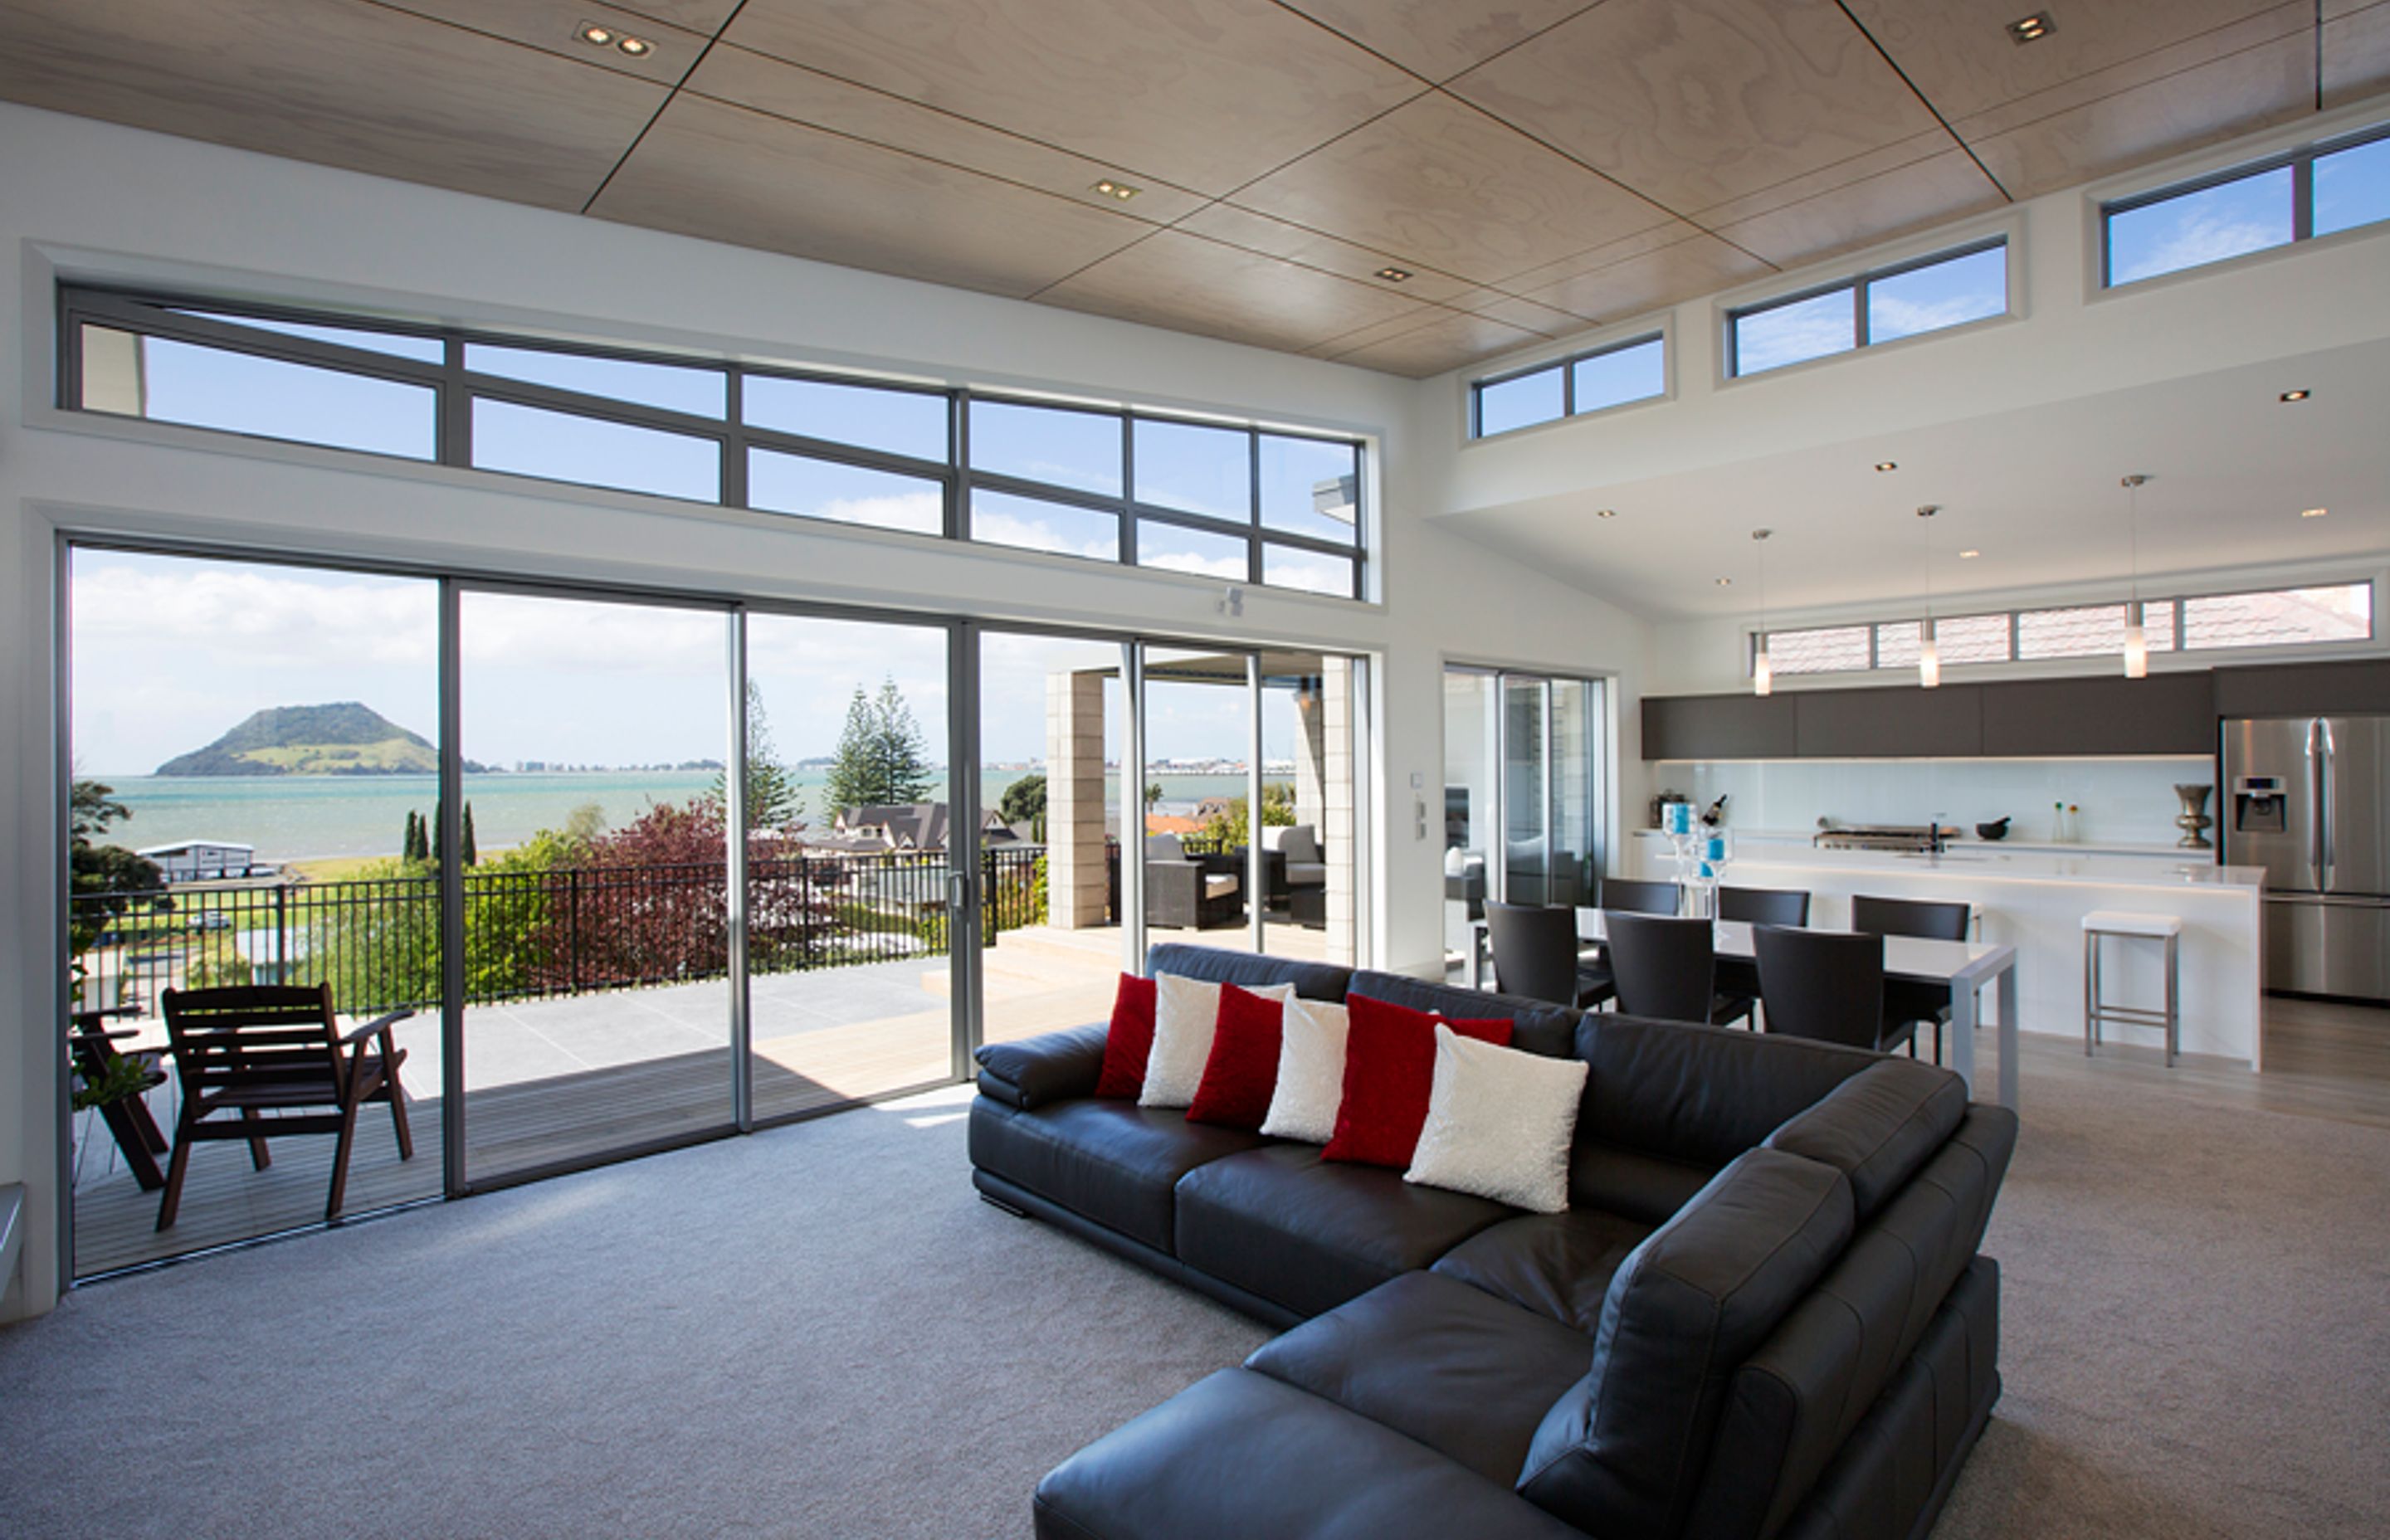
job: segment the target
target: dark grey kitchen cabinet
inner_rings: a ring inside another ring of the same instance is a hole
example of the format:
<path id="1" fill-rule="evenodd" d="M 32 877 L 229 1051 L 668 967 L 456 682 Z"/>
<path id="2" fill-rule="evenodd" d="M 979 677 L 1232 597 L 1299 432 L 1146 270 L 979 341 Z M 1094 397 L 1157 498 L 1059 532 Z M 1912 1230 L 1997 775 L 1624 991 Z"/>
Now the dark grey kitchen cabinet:
<path id="1" fill-rule="evenodd" d="M 1765 697 L 1739 694 L 1673 697 L 1645 697 L 1641 702 L 1643 759 L 1650 760 L 1783 759 L 1796 756 L 1795 697 L 1786 693 Z"/>
<path id="2" fill-rule="evenodd" d="M 2215 750 L 2217 727 L 2214 674 L 2200 673 L 2153 673 L 2140 681 L 2114 676 L 1996 682 L 1982 686 L 1982 753 L 1998 757 L 2211 753 Z"/>
<path id="3" fill-rule="evenodd" d="M 1879 758 L 1972 757 L 1985 752 L 1980 685 L 1944 686 L 1934 690 L 1901 687 L 1804 692 L 1797 696 L 1797 756 L 1806 758 Z"/>

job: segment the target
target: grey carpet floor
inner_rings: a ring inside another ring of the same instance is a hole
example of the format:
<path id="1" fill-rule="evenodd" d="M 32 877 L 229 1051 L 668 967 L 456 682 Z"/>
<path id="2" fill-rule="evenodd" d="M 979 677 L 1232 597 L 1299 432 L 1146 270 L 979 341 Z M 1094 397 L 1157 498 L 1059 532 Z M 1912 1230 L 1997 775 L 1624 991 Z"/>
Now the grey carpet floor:
<path id="1" fill-rule="evenodd" d="M 1258 1344 L 1266 1329 L 1060 1234 L 976 1203 L 967 1184 L 960 1094 L 947 1092 L 88 1288 L 45 1318 L 0 1330 L 0 1532 L 15 1536 L 1023 1536 L 1036 1477 L 1076 1446 Z M 2004 1398 L 1936 1533 L 1941 1538 L 2295 1536 L 2382 1534 L 2390 1487 L 2379 1444 L 2390 1397 L 2390 1130 L 2202 1105 L 2166 1093 L 2030 1081 L 2031 1118 L 1987 1247 L 2004 1260 Z"/>

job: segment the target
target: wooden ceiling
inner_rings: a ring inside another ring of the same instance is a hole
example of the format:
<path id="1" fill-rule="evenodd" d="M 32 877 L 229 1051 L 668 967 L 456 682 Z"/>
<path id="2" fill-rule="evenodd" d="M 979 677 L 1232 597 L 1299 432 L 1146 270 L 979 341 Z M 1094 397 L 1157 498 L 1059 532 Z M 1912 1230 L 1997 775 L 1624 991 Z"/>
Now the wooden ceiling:
<path id="1" fill-rule="evenodd" d="M 2020 47 L 2003 27 L 2029 0 L 8 0 L 0 97 L 287 156 L 1422 377 L 2354 100 L 2390 87 L 2390 0 L 2046 0 L 2052 34 Z M 579 38 L 594 21 L 651 43 L 640 58 Z M 1105 179 L 1140 189 L 1125 203 L 1094 190 Z"/>

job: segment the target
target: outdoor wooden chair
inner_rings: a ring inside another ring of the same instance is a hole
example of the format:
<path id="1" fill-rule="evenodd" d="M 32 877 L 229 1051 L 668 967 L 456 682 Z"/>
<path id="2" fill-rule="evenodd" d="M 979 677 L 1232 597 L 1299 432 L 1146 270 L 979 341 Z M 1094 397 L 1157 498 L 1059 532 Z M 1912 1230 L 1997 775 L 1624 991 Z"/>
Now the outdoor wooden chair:
<path id="1" fill-rule="evenodd" d="M 161 999 L 183 1097 L 157 1229 L 173 1226 L 194 1143 L 238 1139 L 249 1143 L 254 1170 L 269 1165 L 268 1138 L 328 1133 L 338 1136 L 326 1213 L 328 1222 L 341 1213 L 358 1110 L 377 1101 L 391 1106 L 401 1160 L 411 1160 L 414 1149 L 398 1072 L 406 1054 L 395 1048 L 391 1028 L 414 1012 L 397 1009 L 343 1035 L 337 1023 L 329 985 L 231 987 L 165 991 Z"/>

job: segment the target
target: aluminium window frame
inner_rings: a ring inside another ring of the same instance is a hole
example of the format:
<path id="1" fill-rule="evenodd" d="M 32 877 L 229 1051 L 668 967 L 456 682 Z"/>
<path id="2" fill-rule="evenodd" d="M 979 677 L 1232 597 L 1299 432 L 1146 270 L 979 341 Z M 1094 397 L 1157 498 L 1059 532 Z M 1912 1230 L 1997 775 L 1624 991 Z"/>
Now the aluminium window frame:
<path id="1" fill-rule="evenodd" d="M 1862 352 L 1877 344 L 1870 336 L 1869 293 L 1872 284 L 1997 250 L 2009 253 L 2011 234 L 2005 231 L 1891 263 L 1838 276 L 1761 301 L 1728 308 L 1724 316 L 1724 377 L 1730 380 L 1754 379 L 1786 368 Z M 1853 345 L 1747 374 L 1742 370 L 1739 327 L 1744 319 L 1835 294 L 1847 289 L 1853 299 Z M 1895 342 L 1938 335 L 2014 314 L 2013 276 L 2003 263 L 2003 309 L 1998 314 L 1889 340 Z"/>
<path id="2" fill-rule="evenodd" d="M 1526 365 L 1469 382 L 1468 436 L 1471 443 L 1548 426 L 1582 416 L 1590 417 L 1667 398 L 1674 382 L 1673 361 L 1668 344 L 1669 328 L 1664 324 L 1624 340 Z M 1575 402 L 1574 370 L 1578 364 L 1656 343 L 1661 347 L 1663 385 L 1658 391 L 1580 412 Z M 1553 369 L 1561 373 L 1562 411 L 1555 417 L 1486 434 L 1483 425 L 1483 400 L 1484 391 Z"/>
<path id="3" fill-rule="evenodd" d="M 383 460 L 630 494 L 906 537 L 969 542 L 971 493 L 978 488 L 1114 515 L 1119 527 L 1117 556 L 1108 559 L 983 542 L 995 549 L 1136 567 L 1136 523 L 1142 519 L 1242 539 L 1247 546 L 1245 583 L 1271 593 L 1367 601 L 1374 555 L 1368 541 L 1366 446 L 1360 440 L 1330 433 L 1044 398 L 1023 392 L 911 383 L 739 360 L 380 318 L 336 311 L 63 280 L 57 285 L 57 407 L 107 418 L 126 416 L 82 406 L 84 325 L 431 390 L 434 397 L 434 445 L 430 460 L 247 431 L 182 425 L 197 431 L 277 444 L 295 443 Z M 719 455 L 717 494 L 712 501 L 498 469 L 473 464 L 472 407 L 482 399 L 711 442 Z M 745 422 L 742 382 L 752 377 L 944 398 L 947 408 L 947 457 L 943 463 Z M 970 409 L 974 401 L 1114 417 L 1122 436 L 1122 492 L 1112 496 L 970 468 Z M 942 501 L 941 529 L 934 534 L 755 507 L 750 500 L 750 453 L 755 449 L 936 482 Z M 1243 521 L 1135 501 L 1134 425 L 1139 419 L 1222 429 L 1246 435 L 1252 511 Z M 468 369 L 465 351 L 472 343 L 722 374 L 726 409 L 719 418 Z M 1263 520 L 1261 451 L 1265 437 L 1325 443 L 1351 453 L 1354 521 L 1349 542 L 1271 527 Z M 419 361 L 335 342 L 215 321 L 185 311 L 434 340 L 443 343 L 442 362 Z M 1275 545 L 1349 560 L 1354 577 L 1348 594 L 1265 584 L 1266 546 Z M 1219 581 L 1163 567 L 1139 571 Z"/>
<path id="4" fill-rule="evenodd" d="M 2097 206 L 2099 238 L 2098 268 L 2099 287 L 2102 291 L 2134 288 L 2148 282 L 2220 267 L 2238 261 L 2369 227 L 2364 225 L 2319 237 L 2314 232 L 2314 173 L 2317 160 L 2390 137 L 2390 121 L 2139 191 L 2100 201 Z M 2118 283 L 2114 276 L 2114 218 L 2286 169 L 2292 170 L 2292 233 L 2286 241 Z"/>

